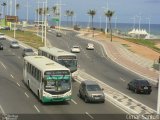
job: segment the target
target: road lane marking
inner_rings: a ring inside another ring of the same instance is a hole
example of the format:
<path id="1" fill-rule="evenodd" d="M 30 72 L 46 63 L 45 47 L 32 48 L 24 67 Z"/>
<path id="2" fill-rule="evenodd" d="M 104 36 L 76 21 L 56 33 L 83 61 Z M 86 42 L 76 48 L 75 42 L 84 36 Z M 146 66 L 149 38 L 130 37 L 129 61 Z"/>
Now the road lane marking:
<path id="1" fill-rule="evenodd" d="M 20 84 L 18 83 L 17 84 L 20 88 Z"/>
<path id="2" fill-rule="evenodd" d="M 92 119 L 95 119 L 87 112 L 84 113 L 87 115 Z"/>
<path id="3" fill-rule="evenodd" d="M 29 98 L 29 95 L 25 92 L 26 97 Z"/>
<path id="4" fill-rule="evenodd" d="M 40 111 L 35 104 L 34 107 L 37 111 L 39 114 L 40 112 Z"/>
<path id="5" fill-rule="evenodd" d="M 102 47 L 100 47 L 102 52 L 103 57 L 105 57 L 104 51 L 103 51 Z"/>
<path id="6" fill-rule="evenodd" d="M 124 83 L 126 80 L 124 80 L 124 79 L 120 77 L 120 81 L 121 79 Z"/>
<path id="7" fill-rule="evenodd" d="M 72 98 L 71 101 L 75 104 L 77 104 L 77 102 L 75 102 Z"/>
<path id="8" fill-rule="evenodd" d="M 10 75 L 14 80 L 14 77 L 11 73 Z"/>
<path id="9" fill-rule="evenodd" d="M 5 114 L 4 110 L 0 104 L 0 110 L 1 110 L 3 114 Z"/>
<path id="10" fill-rule="evenodd" d="M 6 69 L 6 67 L 1 61 L 2 66 Z"/>

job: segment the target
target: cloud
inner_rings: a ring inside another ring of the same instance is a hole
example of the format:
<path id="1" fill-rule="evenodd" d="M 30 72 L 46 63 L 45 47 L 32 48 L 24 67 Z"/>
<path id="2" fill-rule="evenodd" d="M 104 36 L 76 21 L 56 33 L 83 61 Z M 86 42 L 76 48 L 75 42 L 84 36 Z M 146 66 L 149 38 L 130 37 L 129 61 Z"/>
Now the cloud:
<path id="1" fill-rule="evenodd" d="M 146 0 L 143 2 L 150 3 L 160 3 L 160 0 Z"/>

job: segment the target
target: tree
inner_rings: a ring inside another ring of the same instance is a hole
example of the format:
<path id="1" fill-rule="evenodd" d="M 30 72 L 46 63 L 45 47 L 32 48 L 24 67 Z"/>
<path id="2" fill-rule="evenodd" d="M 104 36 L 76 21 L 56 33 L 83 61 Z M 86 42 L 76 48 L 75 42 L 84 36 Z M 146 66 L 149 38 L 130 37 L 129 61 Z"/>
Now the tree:
<path id="1" fill-rule="evenodd" d="M 92 9 L 91 9 L 86 13 L 89 14 L 91 16 L 92 20 L 92 28 L 93 32 L 92 37 L 94 37 L 94 30 L 93 23 L 93 19 L 96 14 L 96 11 Z"/>
<path id="2" fill-rule="evenodd" d="M 66 10 L 65 13 L 67 17 L 67 27 L 68 25 L 68 18 L 70 14 L 70 10 Z"/>
<path id="3" fill-rule="evenodd" d="M 71 17 L 71 27 L 73 25 L 73 21 L 74 11 L 73 12 L 71 9 L 70 14 L 69 16 Z"/>
<path id="4" fill-rule="evenodd" d="M 16 5 L 16 13 L 17 17 L 19 15 L 17 14 L 20 7 L 20 4 L 18 2 Z"/>
<path id="5" fill-rule="evenodd" d="M 107 16 L 109 20 L 110 29 L 111 41 L 112 43 L 112 30 L 111 23 L 111 19 L 114 14 L 114 11 L 109 10 L 105 12 L 105 16 Z"/>
<path id="6" fill-rule="evenodd" d="M 4 8 L 4 13 L 3 14 L 5 18 L 5 9 L 7 8 L 5 8 L 7 4 L 4 2 L 1 4 Z"/>

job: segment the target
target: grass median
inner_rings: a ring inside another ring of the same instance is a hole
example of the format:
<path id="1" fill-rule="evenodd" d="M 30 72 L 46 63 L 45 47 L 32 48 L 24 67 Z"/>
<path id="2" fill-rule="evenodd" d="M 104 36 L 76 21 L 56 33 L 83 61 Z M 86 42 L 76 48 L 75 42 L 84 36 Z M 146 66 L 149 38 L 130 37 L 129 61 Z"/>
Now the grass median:
<path id="1" fill-rule="evenodd" d="M 43 44 L 42 41 L 41 37 L 37 36 L 34 32 L 28 31 L 16 31 L 16 39 L 28 45 L 37 49 L 39 47 L 44 46 L 44 42 Z M 0 33 L 3 33 L 8 36 L 13 38 L 14 36 L 14 31 L 2 30 L 0 30 Z"/>

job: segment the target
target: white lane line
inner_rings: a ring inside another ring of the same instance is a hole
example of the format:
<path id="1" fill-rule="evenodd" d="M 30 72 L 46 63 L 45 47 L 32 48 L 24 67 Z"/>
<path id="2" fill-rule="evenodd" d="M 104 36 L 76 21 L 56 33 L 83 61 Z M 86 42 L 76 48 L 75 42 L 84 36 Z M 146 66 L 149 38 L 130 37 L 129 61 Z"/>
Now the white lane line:
<path id="1" fill-rule="evenodd" d="M 18 83 L 17 84 L 20 88 L 20 84 Z"/>
<path id="2" fill-rule="evenodd" d="M 29 98 L 29 95 L 25 92 L 26 97 Z"/>
<path id="3" fill-rule="evenodd" d="M 0 110 L 1 110 L 3 114 L 5 114 L 4 110 L 0 104 Z"/>
<path id="4" fill-rule="evenodd" d="M 120 81 L 121 79 L 124 83 L 126 80 L 124 80 L 124 79 L 120 77 Z"/>
<path id="5" fill-rule="evenodd" d="M 34 107 L 37 111 L 39 114 L 40 112 L 40 111 L 35 104 Z"/>
<path id="6" fill-rule="evenodd" d="M 72 98 L 71 101 L 75 104 L 77 104 L 77 102 L 75 102 Z"/>
<path id="7" fill-rule="evenodd" d="M 11 73 L 10 75 L 14 80 L 14 77 Z"/>
<path id="8" fill-rule="evenodd" d="M 6 69 L 6 67 L 1 61 L 2 66 Z"/>
<path id="9" fill-rule="evenodd" d="M 87 112 L 84 113 L 87 115 L 92 119 L 95 119 Z"/>
<path id="10" fill-rule="evenodd" d="M 105 57 L 104 51 L 103 51 L 102 47 L 100 47 L 102 52 L 103 57 Z"/>

